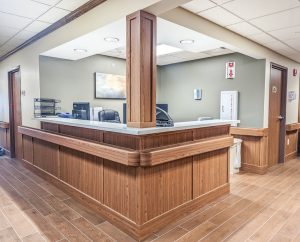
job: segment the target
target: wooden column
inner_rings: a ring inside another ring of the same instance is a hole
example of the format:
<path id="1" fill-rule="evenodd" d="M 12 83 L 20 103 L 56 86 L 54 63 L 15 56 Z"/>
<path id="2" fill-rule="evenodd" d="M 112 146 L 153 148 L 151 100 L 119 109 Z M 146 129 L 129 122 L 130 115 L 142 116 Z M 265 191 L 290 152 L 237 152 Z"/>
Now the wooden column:
<path id="1" fill-rule="evenodd" d="M 155 127 L 156 123 L 156 27 L 156 16 L 143 11 L 138 11 L 126 17 L 127 19 L 127 86 L 127 126 L 130 127 L 140 128 Z"/>

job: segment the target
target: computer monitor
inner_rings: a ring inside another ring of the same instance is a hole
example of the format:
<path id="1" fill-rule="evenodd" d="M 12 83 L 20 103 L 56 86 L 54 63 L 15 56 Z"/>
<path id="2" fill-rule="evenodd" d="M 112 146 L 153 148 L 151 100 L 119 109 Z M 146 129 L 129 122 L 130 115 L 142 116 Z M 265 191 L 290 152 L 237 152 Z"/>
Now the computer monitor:
<path id="1" fill-rule="evenodd" d="M 74 102 L 73 105 L 73 109 L 72 113 L 74 118 L 79 119 L 86 120 L 90 120 L 90 103 L 88 102 Z"/>

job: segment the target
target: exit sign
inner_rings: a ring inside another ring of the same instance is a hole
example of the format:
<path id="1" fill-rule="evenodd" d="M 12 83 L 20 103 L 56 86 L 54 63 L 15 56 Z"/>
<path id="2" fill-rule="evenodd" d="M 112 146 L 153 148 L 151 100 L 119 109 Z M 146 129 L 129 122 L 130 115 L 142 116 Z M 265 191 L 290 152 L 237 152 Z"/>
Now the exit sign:
<path id="1" fill-rule="evenodd" d="M 226 79 L 234 79 L 235 77 L 235 62 L 233 61 L 229 62 L 227 62 L 226 65 Z"/>

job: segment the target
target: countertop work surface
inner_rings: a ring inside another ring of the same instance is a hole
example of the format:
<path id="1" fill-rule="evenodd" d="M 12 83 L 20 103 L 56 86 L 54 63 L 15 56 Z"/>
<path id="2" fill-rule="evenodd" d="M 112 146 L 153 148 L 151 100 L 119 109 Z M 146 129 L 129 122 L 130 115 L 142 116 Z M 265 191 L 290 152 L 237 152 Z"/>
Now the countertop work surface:
<path id="1" fill-rule="evenodd" d="M 198 128 L 215 126 L 228 125 L 235 125 L 240 122 L 237 120 L 221 120 L 217 119 L 200 121 L 176 122 L 173 127 L 164 127 L 142 128 L 131 128 L 126 126 L 126 124 L 115 123 L 111 123 L 95 121 L 74 119 L 61 118 L 57 117 L 48 117 L 44 118 L 34 118 L 39 121 L 44 122 L 71 126 L 92 129 L 112 132 L 121 133 L 133 135 L 143 135 L 159 133 L 166 132 L 178 131 L 182 130 Z"/>

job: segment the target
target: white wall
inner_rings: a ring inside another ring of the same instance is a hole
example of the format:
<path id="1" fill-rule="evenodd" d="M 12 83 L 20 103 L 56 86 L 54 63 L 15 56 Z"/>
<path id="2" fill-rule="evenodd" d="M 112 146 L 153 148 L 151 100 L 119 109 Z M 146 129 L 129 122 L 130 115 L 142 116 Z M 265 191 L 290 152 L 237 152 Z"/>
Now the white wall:
<path id="1" fill-rule="evenodd" d="M 246 55 L 256 58 L 266 59 L 265 95 L 264 110 L 264 127 L 268 127 L 269 97 L 270 61 L 289 68 L 288 81 L 288 91 L 292 90 L 297 92 L 297 100 L 291 102 L 287 102 L 287 110 L 286 123 L 293 123 L 298 122 L 298 107 L 299 85 L 299 78 L 300 64 L 281 55 L 265 47 L 254 42 L 231 31 L 205 19 L 188 11 L 181 8 L 177 8 L 161 15 L 160 17 L 186 27 L 223 41 L 235 46 L 237 51 Z M 298 73 L 296 77 L 292 77 L 292 69 L 298 68 Z"/>

